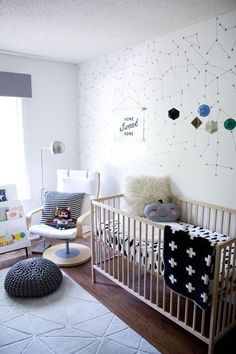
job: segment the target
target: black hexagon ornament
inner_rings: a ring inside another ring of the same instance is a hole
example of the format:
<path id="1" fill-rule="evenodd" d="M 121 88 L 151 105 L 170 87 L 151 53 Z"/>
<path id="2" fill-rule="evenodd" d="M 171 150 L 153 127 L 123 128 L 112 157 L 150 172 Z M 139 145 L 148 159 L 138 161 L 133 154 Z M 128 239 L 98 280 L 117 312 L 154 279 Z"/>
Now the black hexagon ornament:
<path id="1" fill-rule="evenodd" d="M 177 120 L 175 119 L 179 118 L 180 112 L 175 108 L 173 108 L 169 110 L 168 113 L 168 117 L 173 120 Z"/>

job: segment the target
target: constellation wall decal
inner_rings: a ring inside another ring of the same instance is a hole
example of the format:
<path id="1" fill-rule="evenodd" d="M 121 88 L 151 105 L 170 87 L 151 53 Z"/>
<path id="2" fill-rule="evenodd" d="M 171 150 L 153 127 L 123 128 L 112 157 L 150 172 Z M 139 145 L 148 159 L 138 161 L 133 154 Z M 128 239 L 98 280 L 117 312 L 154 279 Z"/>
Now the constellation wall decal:
<path id="1" fill-rule="evenodd" d="M 214 176 L 217 176 L 224 171 L 230 172 L 236 169 L 236 137 L 236 126 L 228 130 L 223 123 L 228 119 L 236 120 L 236 42 L 235 37 L 236 31 L 235 16 L 226 14 L 208 22 L 207 26 L 196 25 L 191 28 L 182 30 L 177 33 L 129 47 L 119 51 L 90 62 L 81 64 L 79 70 L 79 132 L 80 158 L 84 165 L 96 159 L 102 165 L 109 161 L 122 160 L 122 164 L 126 166 L 127 173 L 134 168 L 135 162 L 130 160 L 132 152 L 138 155 L 139 163 L 152 164 L 156 163 L 158 167 L 166 171 L 171 168 L 187 166 L 194 157 L 194 163 L 200 168 L 213 167 Z M 132 97 L 144 107 L 147 107 L 145 122 L 145 141 L 138 146 L 130 146 L 128 154 L 126 144 L 116 143 L 112 139 L 114 127 L 113 123 L 114 109 L 127 96 Z M 201 118 L 198 110 L 199 106 L 206 104 L 211 109 L 207 116 Z M 174 107 L 179 113 L 178 119 L 174 120 L 168 118 L 168 113 Z"/>

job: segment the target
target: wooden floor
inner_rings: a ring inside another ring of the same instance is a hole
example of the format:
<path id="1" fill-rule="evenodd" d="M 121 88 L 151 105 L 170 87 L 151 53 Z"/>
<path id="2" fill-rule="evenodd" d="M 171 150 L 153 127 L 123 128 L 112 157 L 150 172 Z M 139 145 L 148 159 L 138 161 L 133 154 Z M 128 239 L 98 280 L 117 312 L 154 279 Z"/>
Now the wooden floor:
<path id="1" fill-rule="evenodd" d="M 207 345 L 148 306 L 118 286 L 113 284 L 111 281 L 99 274 L 97 274 L 96 284 L 92 284 L 91 279 L 91 269 L 90 262 L 71 268 L 62 268 L 65 272 L 86 290 L 95 297 L 121 319 L 158 349 L 163 354 L 207 354 Z M 236 353 L 236 345 L 235 341 L 236 333 L 236 328 L 222 339 L 217 345 L 215 349 L 215 354 L 232 354 Z M 25 259 L 25 250 L 20 250 L 5 254 L 0 255 L 0 270 L 9 267 L 21 260 Z M 90 238 L 80 240 L 81 243 L 90 245 Z M 30 247 L 29 252 L 29 257 L 34 257 L 38 255 L 32 255 Z M 56 244 L 53 239 L 51 244 Z"/>

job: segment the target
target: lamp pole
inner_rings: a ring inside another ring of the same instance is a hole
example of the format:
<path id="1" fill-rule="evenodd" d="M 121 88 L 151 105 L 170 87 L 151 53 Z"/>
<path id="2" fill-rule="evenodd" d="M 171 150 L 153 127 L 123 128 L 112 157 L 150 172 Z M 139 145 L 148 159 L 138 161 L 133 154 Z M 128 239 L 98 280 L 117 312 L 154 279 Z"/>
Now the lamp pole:
<path id="1" fill-rule="evenodd" d="M 41 202 L 43 202 L 44 196 L 44 173 L 43 158 L 43 150 L 48 148 L 43 148 L 43 147 L 40 149 L 41 153 Z"/>
<path id="2" fill-rule="evenodd" d="M 65 148 L 64 144 L 60 141 L 53 141 L 50 146 L 51 147 L 41 147 L 40 152 L 41 170 L 41 203 L 43 203 L 44 199 L 44 193 L 45 189 L 44 184 L 44 171 L 43 154 L 43 150 L 50 150 L 50 152 L 54 155 L 64 153 L 65 149 Z"/>

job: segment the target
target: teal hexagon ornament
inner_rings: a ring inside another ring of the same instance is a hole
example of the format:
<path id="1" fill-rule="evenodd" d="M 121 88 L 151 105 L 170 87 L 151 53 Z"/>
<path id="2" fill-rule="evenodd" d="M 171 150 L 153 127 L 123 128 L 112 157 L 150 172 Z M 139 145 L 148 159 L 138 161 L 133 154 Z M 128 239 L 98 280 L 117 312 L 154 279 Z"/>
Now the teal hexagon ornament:
<path id="1" fill-rule="evenodd" d="M 233 130 L 236 126 L 236 121 L 232 118 L 228 118 L 228 119 L 224 121 L 224 128 L 227 130 L 231 130 L 229 131 Z"/>

